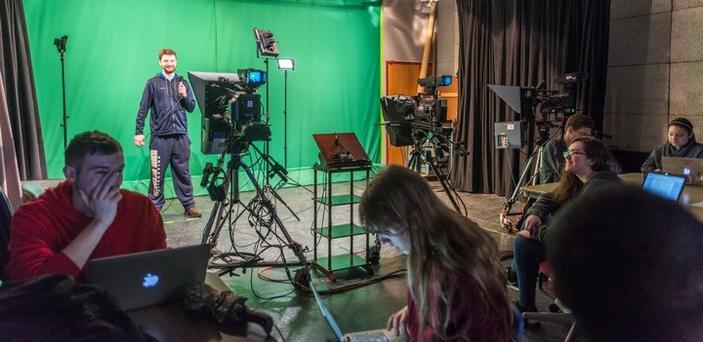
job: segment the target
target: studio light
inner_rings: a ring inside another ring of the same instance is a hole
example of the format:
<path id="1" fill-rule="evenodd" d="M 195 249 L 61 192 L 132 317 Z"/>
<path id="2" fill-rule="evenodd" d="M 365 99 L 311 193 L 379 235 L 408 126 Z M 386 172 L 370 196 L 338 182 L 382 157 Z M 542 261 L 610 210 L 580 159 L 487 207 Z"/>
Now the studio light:
<path id="1" fill-rule="evenodd" d="M 278 58 L 277 60 L 278 68 L 282 70 L 294 70 L 294 60 L 291 58 Z"/>

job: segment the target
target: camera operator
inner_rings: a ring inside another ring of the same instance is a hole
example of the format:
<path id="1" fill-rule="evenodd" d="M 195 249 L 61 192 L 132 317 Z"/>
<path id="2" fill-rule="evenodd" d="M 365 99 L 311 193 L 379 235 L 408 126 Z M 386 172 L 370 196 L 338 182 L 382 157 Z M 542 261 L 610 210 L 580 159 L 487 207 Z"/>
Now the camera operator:
<path id="1" fill-rule="evenodd" d="M 539 184 L 552 183 L 557 181 L 560 177 L 565 162 L 564 153 L 573 140 L 585 136 L 591 136 L 594 126 L 594 122 L 589 116 L 582 114 L 575 114 L 568 118 L 565 125 L 563 137 L 551 141 L 545 145 L 540 158 Z"/>

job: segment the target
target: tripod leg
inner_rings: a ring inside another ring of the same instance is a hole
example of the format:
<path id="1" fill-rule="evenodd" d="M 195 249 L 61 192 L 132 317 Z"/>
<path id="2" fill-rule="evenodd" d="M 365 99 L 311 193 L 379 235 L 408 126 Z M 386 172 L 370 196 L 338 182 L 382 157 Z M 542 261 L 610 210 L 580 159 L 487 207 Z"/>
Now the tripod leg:
<path id="1" fill-rule="evenodd" d="M 243 164 L 241 166 L 244 170 L 247 175 L 254 186 L 259 197 L 264 203 L 268 205 L 271 210 L 271 214 L 274 221 L 279 227 L 286 240 L 286 242 L 293 251 L 296 256 L 300 261 L 302 265 L 307 265 L 306 257 L 303 253 L 303 250 L 301 245 L 294 241 L 287 231 L 285 227 L 270 202 L 266 197 L 263 192 L 262 187 L 258 183 L 255 176 L 249 167 Z"/>
<path id="2" fill-rule="evenodd" d="M 411 157 L 408 163 L 407 167 L 410 169 L 415 171 L 419 173 L 420 172 L 420 168 L 419 159 L 417 155 L 414 151 L 412 152 L 411 153 Z"/>
<path id="3" fill-rule="evenodd" d="M 273 195 L 277 201 L 280 201 L 297 220 L 300 221 L 300 219 L 297 215 L 292 209 L 278 194 L 275 190 L 269 183 L 269 172 L 268 170 L 269 166 L 273 166 L 274 170 L 280 168 L 280 164 L 272 157 L 266 153 L 262 153 L 256 146 L 252 144 L 251 147 L 258 153 L 262 156 L 264 162 L 267 166 L 266 173 L 266 183 L 264 186 L 264 190 L 270 190 Z M 284 168 L 283 173 L 287 174 Z"/>
<path id="4" fill-rule="evenodd" d="M 300 219 L 297 215 L 288 204 L 284 201 L 273 187 L 268 187 L 268 189 L 269 189 L 276 200 L 284 205 L 288 210 L 297 220 L 298 221 L 300 221 Z"/>
<path id="5" fill-rule="evenodd" d="M 535 161 L 535 158 L 539 155 L 539 151 L 541 151 L 541 146 L 538 150 L 529 157 L 525 165 L 522 173 L 519 179 L 511 196 L 505 204 L 504 206 L 505 208 L 506 214 L 508 214 L 513 205 L 517 200 L 520 194 L 521 189 L 525 184 L 527 178 L 530 173 L 530 169 Z"/>
<path id="6" fill-rule="evenodd" d="M 226 200 L 215 202 L 214 206 L 206 224 L 203 233 L 201 243 L 205 244 L 209 244 L 212 249 L 216 247 L 218 238 L 222 228 L 231 213 L 232 206 L 238 202 L 238 199 L 233 198 L 228 206 Z M 232 184 L 231 179 L 237 171 L 235 170 L 228 170 L 226 178 L 222 186 L 226 189 Z M 235 182 L 233 186 L 237 187 Z"/>
<path id="7" fill-rule="evenodd" d="M 437 177 L 444 191 L 447 195 L 450 201 L 457 212 L 461 213 L 460 209 L 456 200 L 454 197 L 455 195 L 450 191 L 449 187 L 441 173 L 440 174 L 435 166 L 434 161 L 430 157 L 427 162 L 430 168 Z"/>

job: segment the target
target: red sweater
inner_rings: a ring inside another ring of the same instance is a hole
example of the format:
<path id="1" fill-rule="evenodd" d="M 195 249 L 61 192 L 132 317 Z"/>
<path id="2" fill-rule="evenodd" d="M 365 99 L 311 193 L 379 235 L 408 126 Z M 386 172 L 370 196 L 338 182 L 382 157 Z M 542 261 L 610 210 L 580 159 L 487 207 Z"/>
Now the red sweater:
<path id="1" fill-rule="evenodd" d="M 83 282 L 85 268 L 81 269 L 61 251 L 93 220 L 75 209 L 72 204 L 72 188 L 70 183 L 66 181 L 61 183 L 55 188 L 49 189 L 38 198 L 21 206 L 12 218 L 9 246 L 10 260 L 5 270 L 7 276 L 12 280 L 33 277 L 44 274 L 65 274 L 75 277 L 78 282 Z M 108 228 L 88 259 L 105 257 L 166 248 L 165 234 L 162 218 L 149 199 L 140 194 L 120 189 L 122 198 L 118 204 L 115 220 Z"/>
<path id="2" fill-rule="evenodd" d="M 511 339 L 503 333 L 503 323 L 498 313 L 494 312 L 481 297 L 472 280 L 455 272 L 449 274 L 445 281 L 450 291 L 453 291 L 453 301 L 449 306 L 452 313 L 452 318 L 447 332 L 445 332 L 449 338 L 454 341 L 507 341 Z M 408 290 L 408 334 L 410 341 L 420 341 L 429 342 L 442 340 L 432 330 L 429 325 L 425 326 L 422 339 L 419 338 L 419 329 L 422 319 L 419 315 L 417 306 Z M 435 310 L 442 317 L 446 316 L 447 304 L 438 305 L 439 298 L 433 298 L 431 310 Z"/>

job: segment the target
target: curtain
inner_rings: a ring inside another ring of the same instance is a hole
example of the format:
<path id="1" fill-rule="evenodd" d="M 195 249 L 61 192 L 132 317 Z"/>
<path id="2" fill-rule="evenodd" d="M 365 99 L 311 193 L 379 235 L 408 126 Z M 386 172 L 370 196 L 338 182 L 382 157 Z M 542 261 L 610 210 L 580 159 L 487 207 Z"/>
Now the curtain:
<path id="1" fill-rule="evenodd" d="M 467 143 L 468 156 L 456 156 L 452 169 L 452 181 L 457 189 L 472 192 L 506 194 L 512 191 L 520 171 L 531 151 L 530 146 L 525 146 L 518 152 L 495 149 L 493 127 L 495 122 L 517 120 L 516 114 L 488 88 L 487 84 L 533 86 L 545 80 L 547 89 L 559 89 L 556 80 L 568 72 L 586 72 L 589 78 L 577 86 L 577 105 L 581 112 L 592 116 L 598 129 L 602 127 L 607 61 L 609 10 L 609 0 L 509 0 L 501 1 L 479 0 L 456 0 L 459 19 L 459 81 L 460 95 L 456 139 Z M 534 140 L 534 130 L 527 131 L 528 140 Z"/>
<path id="2" fill-rule="evenodd" d="M 30 55 L 26 25 L 24 15 L 22 0 L 3 0 L 0 4 L 0 72 L 5 90 L 5 97 L 16 157 L 20 178 L 24 180 L 46 179 L 46 168 L 43 144 Z M 6 138 L 3 134 L 3 144 Z"/>
<path id="3" fill-rule="evenodd" d="M 5 99 L 5 91 L 2 83 L 0 83 L 0 185 L 5 192 L 10 202 L 11 206 L 15 209 L 22 203 L 22 196 L 19 173 L 9 115 Z"/>

